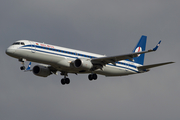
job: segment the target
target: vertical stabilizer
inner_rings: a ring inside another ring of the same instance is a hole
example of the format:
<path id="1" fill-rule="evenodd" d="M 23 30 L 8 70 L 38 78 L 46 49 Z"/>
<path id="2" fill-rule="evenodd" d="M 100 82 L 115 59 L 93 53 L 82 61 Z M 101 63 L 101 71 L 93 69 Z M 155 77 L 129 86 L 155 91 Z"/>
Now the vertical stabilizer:
<path id="1" fill-rule="evenodd" d="M 143 36 L 145 35 L 141 36 L 141 37 L 139 41 L 133 51 L 134 53 L 137 52 L 145 51 L 146 47 L 146 44 L 147 36 Z M 134 58 L 134 62 L 142 65 L 144 64 L 144 60 L 145 54 L 139 54 L 138 57 L 136 57 Z"/>

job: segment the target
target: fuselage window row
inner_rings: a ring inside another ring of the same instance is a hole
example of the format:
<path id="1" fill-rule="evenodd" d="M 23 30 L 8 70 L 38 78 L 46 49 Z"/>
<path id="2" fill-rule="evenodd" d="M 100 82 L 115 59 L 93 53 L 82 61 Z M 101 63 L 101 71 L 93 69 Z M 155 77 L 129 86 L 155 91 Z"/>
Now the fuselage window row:
<path id="1" fill-rule="evenodd" d="M 41 48 L 53 51 L 64 53 L 75 55 L 85 57 L 92 58 L 96 58 L 92 56 L 83 55 L 83 54 L 74 53 L 66 51 L 56 49 L 52 48 L 45 47 L 41 46 L 40 48 Z M 37 48 L 39 47 L 37 46 L 36 46 Z M 34 47 L 35 47 L 35 46 L 34 45 Z"/>

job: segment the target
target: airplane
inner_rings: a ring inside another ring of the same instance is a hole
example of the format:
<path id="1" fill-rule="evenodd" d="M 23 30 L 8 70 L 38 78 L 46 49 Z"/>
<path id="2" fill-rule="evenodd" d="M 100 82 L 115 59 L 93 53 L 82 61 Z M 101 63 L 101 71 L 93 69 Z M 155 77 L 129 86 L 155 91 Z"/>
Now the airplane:
<path id="1" fill-rule="evenodd" d="M 79 74 L 85 74 L 89 73 L 88 78 L 90 81 L 95 80 L 98 78 L 97 74 L 103 75 L 107 77 L 112 76 L 123 76 L 133 74 L 148 72 L 151 68 L 160 66 L 173 63 L 175 62 L 167 62 L 155 64 L 148 65 L 144 65 L 145 52 L 146 53 L 153 52 L 157 50 L 161 42 L 160 40 L 158 44 L 157 44 L 155 48 L 146 51 L 146 46 L 147 36 L 143 35 L 142 35 L 139 41 L 132 52 L 132 53 L 120 55 L 111 56 L 107 56 L 88 52 L 62 47 L 57 46 L 44 43 L 27 40 L 19 40 L 15 42 L 10 46 L 6 49 L 6 54 L 12 57 L 18 59 L 21 63 L 22 61 L 22 65 L 20 68 L 21 70 L 28 71 L 32 71 L 34 75 L 42 77 L 47 77 L 52 74 L 58 74 L 58 71 L 65 77 L 61 79 L 61 84 L 63 85 L 68 84 L 70 83 L 70 79 L 68 77 L 68 73 Z M 31 61 L 29 64 L 28 68 L 26 70 L 24 63 L 26 61 Z M 41 63 L 39 65 L 35 65 L 31 70 L 31 62 Z"/>

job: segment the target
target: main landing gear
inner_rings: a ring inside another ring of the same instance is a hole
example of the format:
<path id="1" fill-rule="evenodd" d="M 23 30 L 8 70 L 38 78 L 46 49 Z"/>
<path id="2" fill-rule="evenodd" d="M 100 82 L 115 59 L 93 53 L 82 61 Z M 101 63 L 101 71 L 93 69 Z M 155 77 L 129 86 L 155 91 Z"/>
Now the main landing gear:
<path id="1" fill-rule="evenodd" d="M 61 79 L 61 83 L 62 85 L 69 84 L 70 83 L 70 79 L 66 77 L 68 76 L 66 72 L 61 72 L 61 75 L 64 75 L 64 78 Z"/>
<path id="2" fill-rule="evenodd" d="M 70 84 L 70 79 L 66 77 L 68 76 L 67 73 L 61 73 L 61 75 L 64 75 L 64 78 L 61 79 L 61 83 L 62 85 L 69 84 Z M 93 80 L 97 80 L 97 74 L 91 73 L 93 74 L 90 74 L 89 73 L 88 78 L 91 82 Z"/>
<path id="3" fill-rule="evenodd" d="M 89 74 L 88 77 L 88 78 L 90 81 L 98 79 L 97 78 L 97 74 L 91 73 L 93 74 Z"/>
<path id="4" fill-rule="evenodd" d="M 68 78 L 62 78 L 61 81 L 62 86 L 63 85 L 68 84 L 70 83 L 70 79 Z"/>

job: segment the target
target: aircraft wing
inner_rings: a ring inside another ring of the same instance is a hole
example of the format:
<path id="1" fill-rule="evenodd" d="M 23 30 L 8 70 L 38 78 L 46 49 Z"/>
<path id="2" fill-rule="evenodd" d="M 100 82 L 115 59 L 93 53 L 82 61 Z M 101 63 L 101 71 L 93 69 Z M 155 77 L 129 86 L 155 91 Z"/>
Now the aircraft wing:
<path id="1" fill-rule="evenodd" d="M 123 55 L 119 55 L 115 56 L 105 57 L 95 58 L 91 60 L 93 64 L 94 63 L 102 63 L 104 65 L 109 63 L 116 64 L 114 63 L 121 60 L 125 60 L 128 59 L 132 61 L 133 61 L 134 56 L 135 57 L 138 57 L 139 54 L 143 54 L 146 53 L 155 51 L 153 50 L 147 50 L 149 51 L 145 51 L 133 53 Z"/>
<path id="2" fill-rule="evenodd" d="M 95 58 L 91 60 L 92 62 L 92 63 L 96 64 L 100 64 L 105 65 L 109 63 L 111 63 L 115 65 L 115 62 L 122 60 L 124 60 L 128 59 L 132 61 L 133 61 L 133 58 L 138 57 L 138 55 L 150 52 L 156 51 L 158 48 L 161 42 L 160 40 L 159 42 L 156 46 L 156 47 L 147 51 L 145 51 L 133 53 L 123 55 L 119 55 L 115 56 L 105 57 Z"/>
<path id="3" fill-rule="evenodd" d="M 155 67 L 162 66 L 162 65 L 171 64 L 175 62 L 164 62 L 166 63 L 161 63 L 148 65 L 141 66 L 137 67 L 139 70 L 143 70 L 148 69 Z"/>

